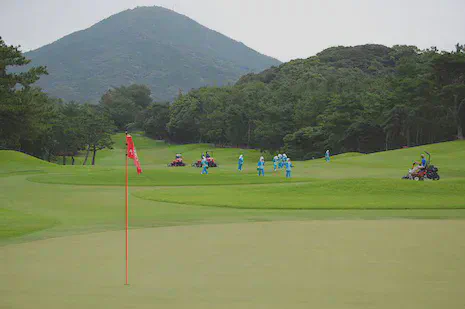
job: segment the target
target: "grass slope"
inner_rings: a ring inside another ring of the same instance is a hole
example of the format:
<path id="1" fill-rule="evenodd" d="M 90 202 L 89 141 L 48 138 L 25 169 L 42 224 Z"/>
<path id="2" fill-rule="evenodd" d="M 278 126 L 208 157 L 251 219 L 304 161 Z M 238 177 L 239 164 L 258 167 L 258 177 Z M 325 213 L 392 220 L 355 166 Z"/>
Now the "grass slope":
<path id="1" fill-rule="evenodd" d="M 352 153 L 334 156 L 329 164 L 321 160 L 294 162 L 293 179 L 285 180 L 283 171 L 273 172 L 268 161 L 265 178 L 256 176 L 256 163 L 261 153 L 255 150 L 216 149 L 207 144 L 171 145 L 133 134 L 144 173 L 137 176 L 131 161 L 130 174 L 131 227 L 150 227 L 215 223 L 346 218 L 465 218 L 465 142 L 459 141 L 365 155 Z M 15 152 L 0 150 L 0 212 L 0 244 L 82 233 L 120 229 L 124 226 L 124 134 L 114 135 L 115 148 L 97 153 L 97 166 L 64 166 L 52 164 Z M 433 154 L 433 163 L 439 166 L 442 179 L 438 182 L 413 182 L 399 179 L 425 149 Z M 194 161 L 206 150 L 211 150 L 221 168 L 211 169 L 209 176 L 201 176 L 198 168 L 169 168 L 165 166 L 178 153 L 182 153 L 187 163 Z M 245 154 L 245 170 L 240 174 L 236 169 L 237 156 L 241 153 Z"/>
<path id="2" fill-rule="evenodd" d="M 0 150 L 0 176 L 10 176 L 13 174 L 36 173 L 45 171 L 46 169 L 50 170 L 56 167 L 55 165 L 20 152 L 13 151 L 9 150 Z"/>

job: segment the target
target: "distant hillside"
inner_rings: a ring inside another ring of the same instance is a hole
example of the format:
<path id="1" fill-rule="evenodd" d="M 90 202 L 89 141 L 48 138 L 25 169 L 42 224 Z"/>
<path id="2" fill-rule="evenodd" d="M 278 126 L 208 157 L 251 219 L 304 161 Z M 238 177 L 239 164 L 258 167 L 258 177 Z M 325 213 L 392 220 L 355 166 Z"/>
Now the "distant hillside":
<path id="1" fill-rule="evenodd" d="M 382 45 L 370 44 L 351 47 L 339 46 L 326 49 L 314 56 L 307 59 L 297 59 L 283 64 L 278 67 L 270 68 L 257 74 L 251 73 L 243 76 L 237 83 L 242 84 L 258 81 L 263 82 L 267 84 L 273 82 L 281 82 L 284 80 L 292 80 L 291 84 L 324 75 L 334 75 L 337 69 L 357 70 L 365 75 L 374 76 L 386 75 L 394 72 L 397 60 L 406 54 L 413 53 L 416 47 L 398 46 L 394 49 Z"/>
<path id="2" fill-rule="evenodd" d="M 263 55 L 238 42 L 205 27 L 185 16 L 161 7 L 141 7 L 116 14 L 87 29 L 73 33 L 53 43 L 25 54 L 36 65 L 46 65 L 50 75 L 42 77 L 37 84 L 52 95 L 68 100 L 87 101 L 97 101 L 104 92 L 111 87 L 133 83 L 146 84 L 151 88 L 153 97 L 158 100 L 168 100 L 174 98 L 180 89 L 184 91 L 208 85 L 223 85 L 237 81 L 240 76 L 252 72 L 259 72 L 272 66 L 281 64 L 278 60 Z"/>

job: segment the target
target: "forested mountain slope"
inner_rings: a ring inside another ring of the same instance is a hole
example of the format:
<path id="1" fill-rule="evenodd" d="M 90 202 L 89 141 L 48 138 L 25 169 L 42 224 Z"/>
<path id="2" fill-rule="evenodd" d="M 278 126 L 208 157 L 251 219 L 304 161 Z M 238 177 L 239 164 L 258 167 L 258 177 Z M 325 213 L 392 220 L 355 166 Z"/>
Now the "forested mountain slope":
<path id="1" fill-rule="evenodd" d="M 193 88 L 209 85 L 224 85 L 236 82 L 241 75 L 251 72 L 257 72 L 281 63 L 277 60 L 263 55 L 238 42 L 205 27 L 185 16 L 161 7 L 140 7 L 135 9 L 123 11 L 104 20 L 87 29 L 73 33 L 51 44 L 25 54 L 27 58 L 32 60 L 33 65 L 46 65 L 50 75 L 43 78 L 36 84 L 55 97 L 82 102 L 87 100 L 96 101 L 111 87 L 134 83 L 148 85 L 152 92 L 153 97 L 157 100 L 169 100 L 175 97 L 180 89 L 186 92 Z"/>

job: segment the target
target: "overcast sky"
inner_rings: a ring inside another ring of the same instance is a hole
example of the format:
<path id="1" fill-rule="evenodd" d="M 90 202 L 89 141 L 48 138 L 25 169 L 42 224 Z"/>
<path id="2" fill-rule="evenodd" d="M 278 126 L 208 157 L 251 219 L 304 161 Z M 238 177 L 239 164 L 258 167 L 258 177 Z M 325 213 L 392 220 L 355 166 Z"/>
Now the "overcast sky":
<path id="1" fill-rule="evenodd" d="M 0 0 L 0 34 L 7 44 L 20 45 L 26 51 L 40 47 L 75 31 L 87 28 L 99 21 L 120 11 L 138 6 L 148 6 L 157 5 L 167 7 L 187 16 L 208 27 L 239 41 L 260 52 L 284 61 L 296 58 L 307 58 L 330 46 L 375 43 L 391 46 L 397 44 L 415 45 L 421 48 L 436 46 L 440 49 L 452 49 L 457 42 L 465 43 L 465 0 Z"/>

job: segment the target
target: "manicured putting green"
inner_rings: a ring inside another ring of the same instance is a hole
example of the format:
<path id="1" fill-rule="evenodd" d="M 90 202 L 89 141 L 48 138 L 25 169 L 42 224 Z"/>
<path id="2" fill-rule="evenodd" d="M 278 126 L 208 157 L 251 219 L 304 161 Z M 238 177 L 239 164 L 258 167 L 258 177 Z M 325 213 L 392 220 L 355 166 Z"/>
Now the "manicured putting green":
<path id="1" fill-rule="evenodd" d="M 32 303 L 35 309 L 88 308 L 200 308 L 339 308 L 352 309 L 377 308 L 381 309 L 402 308 L 419 309 L 462 308 L 464 304 L 463 289 L 465 282 L 465 244 L 462 236 L 465 232 L 465 221 L 384 220 L 370 221 L 339 221 L 280 222 L 199 226 L 133 230 L 130 235 L 130 286 L 124 286 L 124 232 L 110 232 L 51 239 L 3 247 L 0 253 L 0 264 L 9 266 L 0 268 L 0 308 L 30 308 Z"/>

